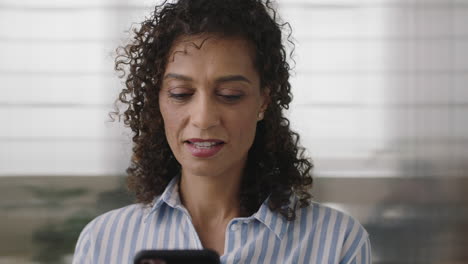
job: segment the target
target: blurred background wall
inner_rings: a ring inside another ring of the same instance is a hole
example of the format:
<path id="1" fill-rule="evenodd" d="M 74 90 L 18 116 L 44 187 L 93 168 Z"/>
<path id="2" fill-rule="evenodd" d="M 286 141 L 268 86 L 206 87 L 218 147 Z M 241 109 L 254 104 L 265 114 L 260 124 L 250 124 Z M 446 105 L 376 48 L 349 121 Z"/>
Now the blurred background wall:
<path id="1" fill-rule="evenodd" d="M 290 22 L 296 43 L 294 75 L 291 80 L 295 98 L 288 115 L 315 164 L 315 185 L 312 192 L 316 200 L 352 214 L 362 222 L 371 235 L 375 263 L 468 263 L 468 0 L 281 0 L 278 5 L 283 20 Z M 129 131 L 117 122 L 110 122 L 108 114 L 122 85 L 113 69 L 114 49 L 128 40 L 130 26 L 148 16 L 154 7 L 155 1 L 105 0 L 0 0 L 0 263 L 69 263 L 77 237 L 83 226 L 97 214 L 130 203 L 133 198 L 125 192 L 124 177 L 131 147 Z"/>

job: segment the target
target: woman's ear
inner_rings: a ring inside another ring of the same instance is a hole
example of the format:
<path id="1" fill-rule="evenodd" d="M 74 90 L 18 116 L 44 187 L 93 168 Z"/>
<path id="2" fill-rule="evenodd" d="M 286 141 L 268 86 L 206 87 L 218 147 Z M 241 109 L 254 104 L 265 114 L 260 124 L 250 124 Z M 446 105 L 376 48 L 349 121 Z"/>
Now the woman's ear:
<path id="1" fill-rule="evenodd" d="M 260 108 L 257 114 L 257 121 L 259 121 L 263 120 L 266 109 L 267 109 L 270 102 L 270 89 L 267 87 L 266 87 L 261 90 L 261 103 Z"/>
<path id="2" fill-rule="evenodd" d="M 269 87 L 265 87 L 261 90 L 262 104 L 261 102 L 260 112 L 265 112 L 268 107 L 268 106 L 270 102 L 270 89 Z"/>

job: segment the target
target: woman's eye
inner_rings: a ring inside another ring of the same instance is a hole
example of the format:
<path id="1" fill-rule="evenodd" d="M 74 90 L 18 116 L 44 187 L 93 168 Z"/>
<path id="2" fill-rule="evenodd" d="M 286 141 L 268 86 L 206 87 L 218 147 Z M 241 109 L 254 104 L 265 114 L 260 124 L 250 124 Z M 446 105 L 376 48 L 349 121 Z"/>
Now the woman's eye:
<path id="1" fill-rule="evenodd" d="M 237 101 L 241 99 L 243 95 L 218 95 L 220 96 L 225 100 L 231 102 Z"/>
<path id="2" fill-rule="evenodd" d="M 177 100 L 182 100 L 187 99 L 193 94 L 187 93 L 169 93 L 169 97 L 172 98 L 176 99 Z"/>

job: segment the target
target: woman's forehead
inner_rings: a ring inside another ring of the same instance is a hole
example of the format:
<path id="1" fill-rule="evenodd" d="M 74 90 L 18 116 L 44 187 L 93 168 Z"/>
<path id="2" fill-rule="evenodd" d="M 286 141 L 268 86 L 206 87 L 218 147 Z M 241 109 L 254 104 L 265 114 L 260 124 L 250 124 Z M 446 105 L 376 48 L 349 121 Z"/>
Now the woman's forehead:
<path id="1" fill-rule="evenodd" d="M 169 53 L 169 63 L 174 62 L 179 55 L 189 55 L 194 52 L 201 51 L 203 52 L 209 49 L 216 49 L 222 51 L 226 54 L 233 52 L 237 54 L 246 54 L 252 61 L 255 55 L 253 46 L 251 42 L 244 38 L 239 36 L 225 36 L 203 33 L 205 34 L 191 35 L 183 35 L 177 38 L 173 43 Z"/>
<path id="2" fill-rule="evenodd" d="M 200 81 L 210 81 L 228 76 L 243 76 L 256 86 L 260 84 L 259 75 L 254 64 L 252 48 L 248 41 L 242 38 L 236 38 L 232 37 L 228 38 L 210 35 L 204 35 L 200 36 L 186 36 L 179 39 L 174 44 L 164 74 L 164 80 L 169 75 L 185 76 L 195 82 Z"/>

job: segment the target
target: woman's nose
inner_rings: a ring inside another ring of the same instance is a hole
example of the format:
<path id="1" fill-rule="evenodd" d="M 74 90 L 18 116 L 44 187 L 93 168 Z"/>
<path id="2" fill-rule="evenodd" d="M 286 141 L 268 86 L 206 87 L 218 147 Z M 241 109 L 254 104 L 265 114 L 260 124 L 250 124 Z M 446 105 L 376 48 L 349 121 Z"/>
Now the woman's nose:
<path id="1" fill-rule="evenodd" d="M 220 114 L 217 106 L 215 101 L 208 96 L 200 96 L 193 101 L 193 107 L 190 109 L 191 113 L 189 113 L 191 117 L 191 121 L 193 125 L 200 129 L 205 130 L 216 126 L 220 124 Z"/>

